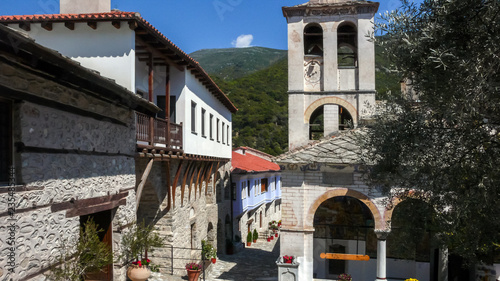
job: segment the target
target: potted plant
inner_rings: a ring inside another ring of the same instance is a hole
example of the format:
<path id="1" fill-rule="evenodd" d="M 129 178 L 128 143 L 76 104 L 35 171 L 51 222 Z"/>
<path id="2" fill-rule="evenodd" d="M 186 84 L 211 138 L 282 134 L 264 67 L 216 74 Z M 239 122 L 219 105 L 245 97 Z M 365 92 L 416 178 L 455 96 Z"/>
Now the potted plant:
<path id="1" fill-rule="evenodd" d="M 198 280 L 201 270 L 201 265 L 196 263 L 187 263 L 185 267 L 187 271 L 188 279 L 190 281 L 194 281 Z"/>
<path id="2" fill-rule="evenodd" d="M 146 225 L 144 221 L 142 223 L 133 226 L 131 230 L 122 236 L 123 256 L 125 262 L 130 265 L 127 270 L 127 276 L 133 281 L 143 281 L 148 279 L 151 274 L 151 271 L 158 271 L 158 266 L 154 266 L 148 258 L 148 251 L 155 247 L 162 247 L 164 244 L 164 240 L 154 230 L 153 225 Z"/>
<path id="3" fill-rule="evenodd" d="M 249 231 L 247 235 L 247 245 L 248 247 L 252 245 L 251 244 L 253 239 L 252 233 Z"/>
<path id="4" fill-rule="evenodd" d="M 113 263 L 113 254 L 110 246 L 100 240 L 98 233 L 103 232 L 93 220 L 89 219 L 80 230 L 80 236 L 72 240 L 66 240 L 62 241 L 59 247 L 59 253 L 55 260 L 57 265 L 52 267 L 48 276 L 48 280 L 57 281 L 81 281 L 82 277 L 91 278 L 89 274 L 103 271 L 103 268 Z"/>
<path id="5" fill-rule="evenodd" d="M 258 238 L 258 233 L 256 229 L 254 229 L 253 234 L 253 243 L 256 243 Z"/>
<path id="6" fill-rule="evenodd" d="M 352 279 L 351 275 L 346 273 L 343 273 L 339 275 L 338 280 L 339 281 L 352 281 Z"/>
<path id="7" fill-rule="evenodd" d="M 410 279 L 406 279 L 405 281 L 418 281 L 418 279 L 412 278 L 408 278 Z"/>
<path id="8" fill-rule="evenodd" d="M 204 240 L 202 240 L 202 256 L 204 260 L 211 260 L 211 262 L 215 264 L 216 260 L 216 254 L 217 252 L 215 248 L 208 242 Z"/>
<path id="9" fill-rule="evenodd" d="M 283 255 L 283 262 L 286 263 L 291 264 L 293 261 L 294 257 L 292 256 L 285 255 L 284 257 Z"/>

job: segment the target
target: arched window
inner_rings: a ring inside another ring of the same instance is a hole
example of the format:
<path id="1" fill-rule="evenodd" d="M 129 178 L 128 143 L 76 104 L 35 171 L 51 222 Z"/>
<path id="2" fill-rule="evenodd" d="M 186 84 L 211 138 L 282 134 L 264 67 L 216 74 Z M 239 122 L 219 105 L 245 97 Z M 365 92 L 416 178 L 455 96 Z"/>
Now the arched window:
<path id="1" fill-rule="evenodd" d="M 338 63 L 339 67 L 357 67 L 357 55 L 358 51 L 357 40 L 357 32 L 356 27 L 349 23 L 342 23 L 338 28 L 337 32 L 338 40 L 337 39 L 338 44 L 337 48 L 338 56 Z"/>
<path id="2" fill-rule="evenodd" d="M 309 121 L 309 140 L 319 140 L 327 136 L 332 133 L 332 132 L 328 130 L 332 128 L 327 128 L 325 133 L 325 125 L 328 121 L 328 119 L 325 120 L 325 106 L 323 105 L 316 109 L 312 114 Z M 351 115 L 348 110 L 341 106 L 338 106 L 338 126 L 336 122 L 333 131 L 346 130 L 353 128 L 353 119 Z M 331 118 L 333 116 L 326 114 L 327 118 Z"/>
<path id="3" fill-rule="evenodd" d="M 305 27 L 304 32 L 304 51 L 305 55 L 319 56 L 323 56 L 323 29 L 319 24 L 315 23 L 311 23 Z"/>

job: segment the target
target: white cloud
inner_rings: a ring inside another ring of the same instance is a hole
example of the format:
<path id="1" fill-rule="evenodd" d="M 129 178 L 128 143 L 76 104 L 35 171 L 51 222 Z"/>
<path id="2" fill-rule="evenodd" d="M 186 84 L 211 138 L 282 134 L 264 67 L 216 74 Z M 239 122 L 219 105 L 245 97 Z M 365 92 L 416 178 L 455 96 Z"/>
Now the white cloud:
<path id="1" fill-rule="evenodd" d="M 251 44 L 254 38 L 253 39 L 253 35 L 249 34 L 247 35 L 240 35 L 237 39 L 232 42 L 233 47 L 240 48 L 252 47 L 251 46 Z"/>

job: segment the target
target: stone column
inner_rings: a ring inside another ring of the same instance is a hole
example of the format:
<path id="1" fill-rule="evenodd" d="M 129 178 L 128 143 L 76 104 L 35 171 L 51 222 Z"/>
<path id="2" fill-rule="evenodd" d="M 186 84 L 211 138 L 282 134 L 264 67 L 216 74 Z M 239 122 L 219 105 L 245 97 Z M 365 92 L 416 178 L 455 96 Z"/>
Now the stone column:
<path id="1" fill-rule="evenodd" d="M 391 231 L 385 230 L 375 230 L 375 235 L 376 233 L 378 241 L 377 248 L 377 277 L 376 281 L 386 281 L 386 241 L 387 237 L 390 232 Z"/>
<path id="2" fill-rule="evenodd" d="M 324 106 L 324 137 L 327 137 L 339 131 L 339 106 L 335 104 L 327 104 L 325 105 Z"/>

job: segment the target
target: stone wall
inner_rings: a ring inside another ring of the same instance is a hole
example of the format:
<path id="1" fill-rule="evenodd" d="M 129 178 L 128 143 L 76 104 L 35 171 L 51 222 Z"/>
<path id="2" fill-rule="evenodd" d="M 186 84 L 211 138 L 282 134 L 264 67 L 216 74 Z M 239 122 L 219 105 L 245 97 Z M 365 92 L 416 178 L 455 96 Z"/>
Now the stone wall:
<path id="1" fill-rule="evenodd" d="M 189 187 L 191 177 L 187 177 L 184 195 L 182 197 L 182 183 L 187 167 L 185 162 L 180 174 L 181 175 L 175 189 L 175 206 L 174 201 L 173 189 L 169 191 L 167 181 L 167 170 L 170 175 L 170 185 L 174 183 L 175 175 L 180 164 L 180 160 L 170 160 L 170 164 L 166 162 L 155 162 L 147 181 L 141 198 L 138 213 L 138 220 L 144 220 L 149 223 L 153 223 L 160 235 L 166 239 L 166 247 L 159 249 L 155 249 L 150 256 L 153 262 L 160 265 L 160 271 L 164 274 L 185 275 L 185 264 L 191 262 L 199 262 L 201 258 L 201 240 L 208 240 L 215 248 L 221 248 L 217 243 L 219 210 L 215 197 L 213 182 L 214 176 L 213 172 L 207 188 L 205 181 L 197 189 L 194 181 L 191 185 L 191 193 Z M 146 167 L 148 159 L 137 159 L 137 176 L 140 180 Z M 218 174 L 225 169 L 227 165 L 220 168 Z"/>
<path id="2" fill-rule="evenodd" d="M 78 238 L 80 222 L 78 215 L 69 215 L 69 209 L 58 210 L 55 205 L 125 193 L 126 203 L 116 209 L 112 224 L 115 231 L 113 238 L 114 248 L 118 249 L 120 235 L 118 229 L 127 222 L 135 220 L 135 171 L 134 167 L 135 137 L 133 111 L 123 106 L 72 86 L 63 85 L 45 77 L 12 65 L 0 62 L 0 84 L 24 92 L 29 100 L 35 100 L 41 103 L 26 101 L 13 103 L 13 135 L 17 150 L 14 157 L 17 184 L 10 195 L 7 187 L 0 187 L 0 280 L 44 280 L 43 273 L 52 263 L 61 242 Z M 8 273 L 8 256 L 13 252 L 15 262 L 14 273 Z M 7 212 L 8 200 L 13 200 L 16 210 L 12 217 Z M 7 242 L 7 237 L 12 234 L 15 241 L 14 250 Z M 11 233 L 7 226 L 13 224 L 15 231 Z"/>
<path id="3" fill-rule="evenodd" d="M 281 200 L 275 200 L 269 203 L 263 204 L 259 208 L 249 211 L 244 212 L 239 219 L 235 219 L 235 233 L 241 237 L 242 243 L 246 243 L 246 239 L 248 231 L 248 225 L 250 220 L 252 221 L 250 224 L 250 232 L 256 229 L 259 234 L 259 239 L 266 239 L 266 237 L 270 235 L 269 226 L 269 222 L 275 221 L 277 222 L 281 220 Z M 260 215 L 262 212 L 262 221 L 261 223 Z"/>

